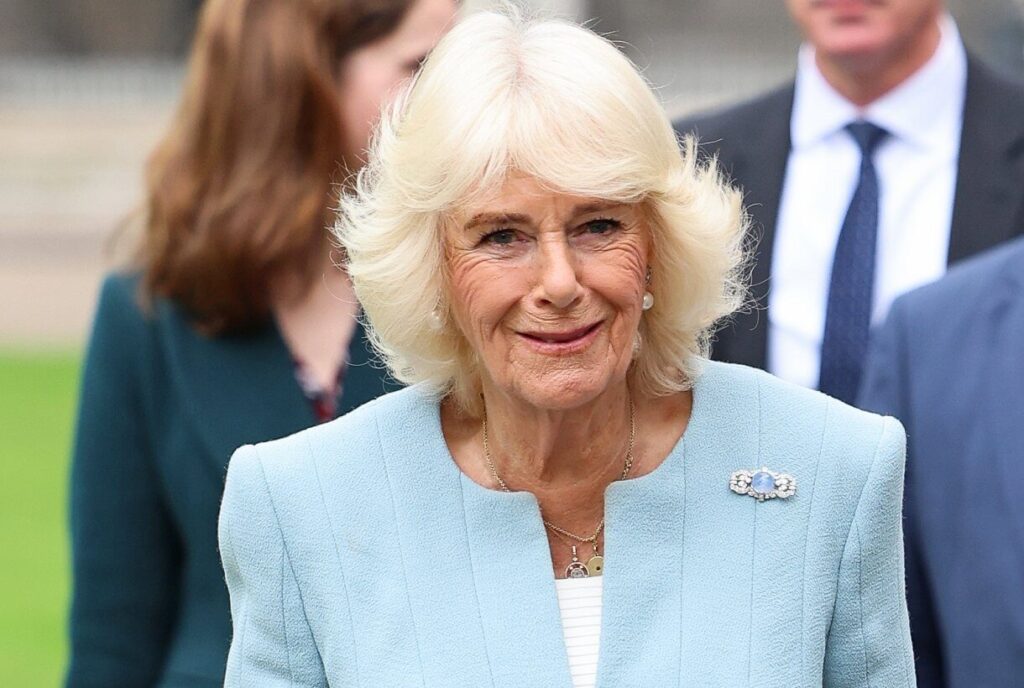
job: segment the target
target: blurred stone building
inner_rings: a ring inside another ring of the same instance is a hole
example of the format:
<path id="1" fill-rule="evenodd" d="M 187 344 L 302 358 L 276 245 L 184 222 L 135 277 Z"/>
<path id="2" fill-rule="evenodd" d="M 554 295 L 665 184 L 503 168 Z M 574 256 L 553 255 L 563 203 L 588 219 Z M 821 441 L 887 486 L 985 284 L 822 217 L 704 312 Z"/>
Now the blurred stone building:
<path id="1" fill-rule="evenodd" d="M 202 0 L 4 0 L 0 5 L 0 54 L 24 57 L 59 55 L 63 56 L 146 57 L 161 56 L 174 57 L 183 54 L 187 46 L 196 11 Z"/>
<path id="2" fill-rule="evenodd" d="M 104 248 L 140 198 L 143 161 L 167 123 L 179 90 L 183 66 L 201 0 L 0 0 L 0 294 L 0 344 L 77 344 L 85 336 L 100 275 L 114 260 Z M 616 40 L 644 70 L 672 115 L 733 101 L 775 85 L 792 75 L 798 38 L 787 17 L 782 0 L 519 0 L 523 5 L 574 17 Z M 1024 76 L 1024 0 L 948 0 L 969 47 L 1005 73 Z M 490 5 L 492 0 L 461 0 L 470 8 Z"/>
<path id="3" fill-rule="evenodd" d="M 520 0 L 523 4 L 573 16 L 618 40 L 662 90 L 671 109 L 685 109 L 746 95 L 786 78 L 792 69 L 798 38 L 786 15 L 783 0 Z M 4 0 L 0 5 L 0 57 L 16 67 L 32 60 L 73 60 L 84 69 L 97 60 L 109 71 L 132 61 L 153 65 L 180 60 L 187 49 L 201 0 Z M 1024 76 L 1024 11 L 1019 0 L 947 0 L 970 48 L 1005 73 Z M 12 91 L 12 81 L 0 82 L 0 103 Z M 462 0 L 469 7 L 487 6 L 489 0 Z"/>

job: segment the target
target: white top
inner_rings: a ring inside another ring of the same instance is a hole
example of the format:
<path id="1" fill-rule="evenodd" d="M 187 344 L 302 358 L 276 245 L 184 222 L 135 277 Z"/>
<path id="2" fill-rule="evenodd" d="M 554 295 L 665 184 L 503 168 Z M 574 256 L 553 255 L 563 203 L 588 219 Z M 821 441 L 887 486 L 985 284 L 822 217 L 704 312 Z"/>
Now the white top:
<path id="1" fill-rule="evenodd" d="M 799 54 L 791 128 L 792 147 L 788 159 L 773 248 L 772 284 L 768 300 L 768 370 L 781 377 L 808 387 L 817 387 L 832 261 L 841 226 L 859 176 L 860 150 L 843 127 L 860 118 L 883 127 L 891 134 L 878 145 L 874 157 L 880 193 L 874 297 L 872 324 L 882 321 L 895 297 L 945 274 L 966 86 L 966 56 L 955 22 L 947 15 L 941 21 L 941 41 L 930 61 L 900 85 L 862 110 L 845 99 L 825 81 L 815 63 L 814 48 L 804 44 Z"/>
<path id="2" fill-rule="evenodd" d="M 588 578 L 566 579 L 555 579 L 556 587 L 571 675 L 574 688 L 591 688 L 595 685 L 598 659 L 602 605 L 602 576 L 593 576 Z"/>

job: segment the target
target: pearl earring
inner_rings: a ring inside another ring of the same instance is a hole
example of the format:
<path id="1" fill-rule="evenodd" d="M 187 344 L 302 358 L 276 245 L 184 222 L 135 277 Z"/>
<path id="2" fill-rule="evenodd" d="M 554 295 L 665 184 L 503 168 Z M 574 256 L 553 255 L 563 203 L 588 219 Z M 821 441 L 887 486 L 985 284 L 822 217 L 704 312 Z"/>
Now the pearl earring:
<path id="1" fill-rule="evenodd" d="M 444 320 L 437 307 L 430 312 L 429 320 L 430 328 L 436 332 L 442 330 L 444 326 Z"/>
<path id="2" fill-rule="evenodd" d="M 645 312 L 652 307 L 654 302 L 654 298 L 652 293 L 645 290 L 642 302 L 642 308 Z M 645 274 L 645 286 L 649 286 L 652 278 L 652 271 L 650 267 L 648 267 Z"/>

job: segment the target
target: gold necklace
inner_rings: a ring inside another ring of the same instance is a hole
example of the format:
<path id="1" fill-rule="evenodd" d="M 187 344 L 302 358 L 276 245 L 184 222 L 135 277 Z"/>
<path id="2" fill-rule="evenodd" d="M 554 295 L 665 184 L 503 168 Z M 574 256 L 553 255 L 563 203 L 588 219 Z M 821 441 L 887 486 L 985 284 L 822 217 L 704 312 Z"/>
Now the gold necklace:
<path id="1" fill-rule="evenodd" d="M 577 545 L 561 534 L 568 532 L 544 520 L 545 525 L 552 530 L 558 538 L 571 547 L 572 560 L 565 570 L 567 578 L 598 576 L 602 575 L 603 571 L 604 558 L 600 553 L 597 539 L 604 525 L 603 518 L 597 529 L 593 535 L 587 538 L 582 538 L 569 534 L 580 543 L 588 543 L 592 544 L 593 554 L 585 564 L 578 559 Z"/>
<path id="2" fill-rule="evenodd" d="M 566 578 L 578 578 L 602 574 L 604 559 L 600 553 L 597 542 L 605 524 L 603 517 L 592 535 L 584 537 L 563 529 L 547 520 L 542 517 L 543 524 L 571 547 L 572 560 L 565 570 Z M 491 456 L 489 441 L 486 409 L 485 407 L 482 422 L 483 445 L 485 462 L 492 476 L 504 492 L 513 492 L 498 473 Z M 623 470 L 619 479 L 626 479 L 632 467 L 636 430 L 635 408 L 630 395 L 629 405 L 630 431 Z M 593 554 L 586 564 L 579 560 L 576 545 L 565 538 L 573 539 L 578 543 L 592 545 Z"/>

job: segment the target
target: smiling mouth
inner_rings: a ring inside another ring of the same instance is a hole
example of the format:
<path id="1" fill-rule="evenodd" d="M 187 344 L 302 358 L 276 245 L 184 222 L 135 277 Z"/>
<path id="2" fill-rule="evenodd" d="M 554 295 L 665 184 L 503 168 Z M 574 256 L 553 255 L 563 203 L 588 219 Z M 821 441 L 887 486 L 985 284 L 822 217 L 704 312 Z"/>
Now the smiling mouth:
<path id="1" fill-rule="evenodd" d="M 591 325 L 566 331 L 556 332 L 518 332 L 519 335 L 536 346 L 541 348 L 561 351 L 574 349 L 579 346 L 587 344 L 601 325 L 602 320 Z"/>

